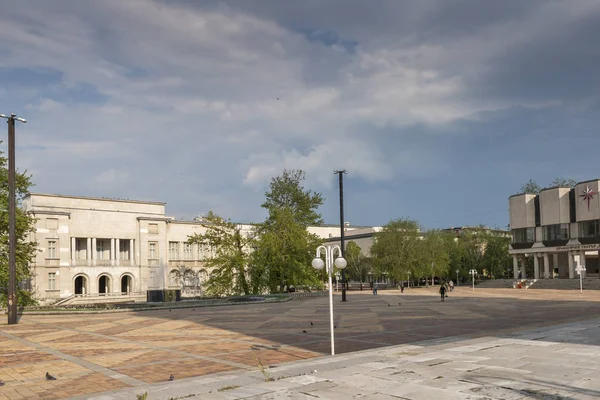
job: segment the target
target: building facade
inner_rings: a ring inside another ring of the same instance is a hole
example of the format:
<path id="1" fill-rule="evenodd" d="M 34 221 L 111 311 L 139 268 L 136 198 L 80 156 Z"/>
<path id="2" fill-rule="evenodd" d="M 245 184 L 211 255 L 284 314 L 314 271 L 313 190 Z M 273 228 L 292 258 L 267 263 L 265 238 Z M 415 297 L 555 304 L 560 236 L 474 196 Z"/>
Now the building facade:
<path id="1" fill-rule="evenodd" d="M 579 266 L 585 267 L 584 276 L 591 277 L 599 277 L 598 255 L 600 250 L 600 197 L 598 193 L 600 180 L 596 179 L 577 183 L 574 188 L 566 187 L 557 187 L 545 189 L 538 194 L 525 193 L 514 195 L 509 198 L 510 229 L 512 234 L 512 243 L 508 252 L 513 256 L 513 273 L 515 279 L 522 278 L 546 279 L 553 278 L 578 278 L 577 270 Z M 526 276 L 526 260 L 533 256 L 533 276 Z"/>
<path id="2" fill-rule="evenodd" d="M 103 295 L 127 293 L 142 293 L 149 289 L 170 288 L 183 288 L 186 295 L 202 295 L 202 285 L 208 278 L 209 271 L 205 268 L 205 261 L 212 256 L 212 249 L 200 245 L 187 243 L 190 236 L 207 232 L 199 221 L 182 221 L 166 216 L 166 203 L 31 193 L 23 201 L 23 208 L 36 219 L 35 230 L 30 237 L 31 241 L 38 243 L 38 251 L 32 266 L 32 278 L 31 285 L 40 300 L 49 300 L 65 298 L 75 295 Z M 311 232 L 324 239 L 339 235 L 340 227 L 335 225 L 325 225 L 307 228 Z M 239 224 L 243 234 L 250 234 L 253 224 Z M 347 231 L 358 228 L 346 227 Z"/>

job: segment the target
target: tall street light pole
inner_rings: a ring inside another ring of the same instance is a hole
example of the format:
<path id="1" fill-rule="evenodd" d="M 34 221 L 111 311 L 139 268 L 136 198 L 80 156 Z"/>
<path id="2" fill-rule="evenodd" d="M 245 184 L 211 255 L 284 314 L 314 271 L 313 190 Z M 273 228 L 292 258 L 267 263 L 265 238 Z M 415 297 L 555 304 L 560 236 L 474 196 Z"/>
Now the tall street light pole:
<path id="1" fill-rule="evenodd" d="M 15 120 L 26 124 L 27 120 L 18 117 L 13 113 L 9 116 L 0 113 L 0 117 L 7 119 L 8 127 L 8 175 L 9 197 L 8 205 L 9 217 L 9 272 L 8 295 L 8 324 L 17 324 L 17 306 L 16 283 L 16 210 L 15 187 Z"/>
<path id="2" fill-rule="evenodd" d="M 345 258 L 345 243 L 344 218 L 343 195 L 343 175 L 348 172 L 345 170 L 337 170 L 333 172 L 339 175 L 339 183 L 340 205 L 340 242 L 341 254 L 342 258 Z M 342 269 L 342 302 L 346 302 L 346 278 L 345 271 L 346 270 Z"/>

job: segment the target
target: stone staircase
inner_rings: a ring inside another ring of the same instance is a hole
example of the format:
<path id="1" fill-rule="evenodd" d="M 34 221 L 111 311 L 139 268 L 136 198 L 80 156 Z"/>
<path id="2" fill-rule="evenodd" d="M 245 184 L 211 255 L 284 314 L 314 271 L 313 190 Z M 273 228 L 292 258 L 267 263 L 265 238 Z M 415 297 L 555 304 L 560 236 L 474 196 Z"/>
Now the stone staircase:
<path id="1" fill-rule="evenodd" d="M 540 279 L 535 282 L 529 289 L 542 289 L 565 290 L 580 290 L 580 280 L 577 278 L 573 279 Z M 600 279 L 596 278 L 583 278 L 583 290 L 600 290 Z"/>
<path id="2" fill-rule="evenodd" d="M 477 287 L 486 288 L 513 288 L 515 280 L 513 279 L 495 279 L 493 280 L 489 280 L 483 281 L 479 283 L 475 282 Z"/>
<path id="3" fill-rule="evenodd" d="M 99 304 L 122 303 L 145 302 L 147 298 L 146 292 L 134 292 L 132 293 L 120 293 L 98 294 L 72 295 L 66 298 L 60 300 L 53 305 L 54 307 L 59 306 L 66 306 Z"/>

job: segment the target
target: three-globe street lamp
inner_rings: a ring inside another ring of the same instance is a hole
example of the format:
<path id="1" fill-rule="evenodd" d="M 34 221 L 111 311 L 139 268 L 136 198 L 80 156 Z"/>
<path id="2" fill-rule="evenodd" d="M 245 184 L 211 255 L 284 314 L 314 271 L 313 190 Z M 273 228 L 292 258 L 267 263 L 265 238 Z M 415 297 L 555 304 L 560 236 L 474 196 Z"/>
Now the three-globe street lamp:
<path id="1" fill-rule="evenodd" d="M 336 245 L 331 246 L 319 246 L 316 251 L 316 256 L 312 261 L 312 267 L 320 271 L 325 266 L 328 275 L 329 293 L 330 320 L 331 344 L 331 355 L 335 355 L 334 344 L 334 330 L 333 307 L 332 278 L 334 264 L 337 269 L 343 270 L 346 268 L 347 262 L 342 256 L 342 252 L 340 247 Z M 325 252 L 325 263 L 321 258 L 321 251 Z M 338 257 L 334 259 L 334 250 L 337 250 Z"/>
<path id="2" fill-rule="evenodd" d="M 15 161 L 15 121 L 26 123 L 27 121 L 22 118 L 17 118 L 17 114 L 12 113 L 8 116 L 0 113 L 0 118 L 7 118 L 8 128 L 8 177 L 9 197 L 8 201 L 9 221 L 9 258 L 8 262 L 9 266 L 8 299 L 8 324 L 17 324 L 17 306 L 16 283 L 16 209 L 15 186 L 15 176 L 16 172 Z"/>
<path id="3" fill-rule="evenodd" d="M 583 274 L 586 270 L 585 266 L 583 265 L 578 265 L 575 269 L 579 276 L 580 280 L 580 292 L 582 295 L 582 282 Z"/>
<path id="4" fill-rule="evenodd" d="M 469 272 L 472 276 L 473 287 L 473 291 L 474 291 L 475 285 L 475 276 L 477 275 L 477 271 L 475 269 L 471 269 Z"/>

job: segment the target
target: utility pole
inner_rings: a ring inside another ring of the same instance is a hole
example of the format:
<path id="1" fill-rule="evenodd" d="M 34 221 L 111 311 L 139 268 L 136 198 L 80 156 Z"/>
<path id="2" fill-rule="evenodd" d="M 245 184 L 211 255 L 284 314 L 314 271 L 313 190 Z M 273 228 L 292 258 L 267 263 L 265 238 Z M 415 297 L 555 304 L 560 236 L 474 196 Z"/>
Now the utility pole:
<path id="1" fill-rule="evenodd" d="M 344 218 L 343 195 L 343 175 L 348 172 L 345 170 L 337 170 L 333 172 L 339 175 L 339 183 L 340 205 L 340 246 L 342 254 L 342 258 L 345 258 L 345 241 Z M 342 269 L 342 302 L 346 302 L 346 282 L 345 269 Z"/>
<path id="2" fill-rule="evenodd" d="M 18 118 L 14 113 L 9 116 L 0 114 L 0 117 L 7 119 L 8 127 L 8 175 L 9 197 L 8 205 L 9 217 L 9 273 L 8 296 L 8 325 L 17 324 L 17 305 L 16 282 L 16 210 L 15 187 L 15 121 L 26 123 L 26 119 Z"/>

